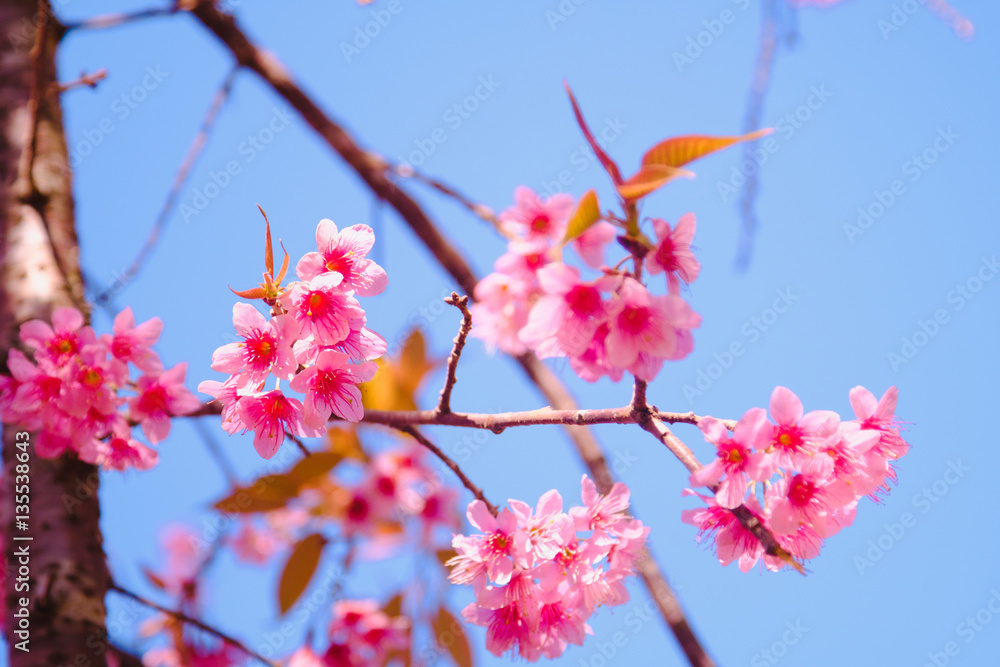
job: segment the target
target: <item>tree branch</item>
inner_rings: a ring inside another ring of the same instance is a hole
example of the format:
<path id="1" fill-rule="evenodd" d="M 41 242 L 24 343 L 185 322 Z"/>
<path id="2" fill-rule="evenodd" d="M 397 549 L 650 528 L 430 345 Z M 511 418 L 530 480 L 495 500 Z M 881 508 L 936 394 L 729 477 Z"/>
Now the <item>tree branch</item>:
<path id="1" fill-rule="evenodd" d="M 270 667 L 279 667 L 278 663 L 270 661 L 248 647 L 240 641 L 207 624 L 200 620 L 192 617 L 179 610 L 169 609 L 120 586 L 116 583 L 112 583 L 109 589 L 148 607 L 156 610 L 180 621 L 198 628 L 215 636 L 245 653 L 249 656 Z"/>
<path id="2" fill-rule="evenodd" d="M 475 274 L 456 250 L 440 233 L 417 203 L 387 178 L 382 160 L 360 148 L 345 130 L 331 120 L 291 78 L 288 72 L 273 55 L 262 52 L 253 45 L 231 17 L 219 11 L 213 2 L 201 1 L 190 11 L 229 48 L 239 64 L 252 70 L 289 103 L 316 132 L 349 164 L 376 195 L 391 205 L 466 294 L 473 294 L 477 280 Z M 554 408 L 561 410 L 577 410 L 576 402 L 563 384 L 535 355 L 528 353 L 515 358 L 526 374 Z M 605 494 L 612 488 L 614 477 L 599 445 L 588 429 L 578 426 L 564 426 L 600 491 Z M 713 664 L 685 622 L 682 626 L 676 622 L 679 608 L 672 617 L 667 606 L 660 604 L 660 611 L 693 665 L 707 667 Z M 658 569 L 648 568 L 640 572 L 650 591 L 669 590 L 669 585 Z"/>
<path id="3" fill-rule="evenodd" d="M 444 298 L 445 302 L 458 308 L 463 313 L 463 320 L 458 333 L 454 341 L 453 349 L 448 359 L 446 381 L 441 393 L 436 412 L 440 414 L 447 414 L 451 412 L 450 401 L 452 391 L 457 380 L 456 374 L 458 362 L 472 327 L 472 316 L 467 306 L 469 300 L 469 296 L 459 296 L 456 292 L 452 292 L 451 296 Z"/>
<path id="4" fill-rule="evenodd" d="M 97 304 L 103 305 L 110 297 L 132 281 L 141 269 L 148 256 L 154 249 L 172 213 L 177 200 L 190 174 L 206 146 L 208 137 L 220 111 L 232 89 L 238 69 L 234 66 L 228 73 L 214 96 L 209 108 L 184 160 L 178 169 L 173 183 L 165 201 L 143 246 L 125 271 L 115 278 L 114 282 L 94 298 Z"/>
<path id="5" fill-rule="evenodd" d="M 467 489 L 479 500 L 486 504 L 487 507 L 493 516 L 497 516 L 498 512 L 497 506 L 489 502 L 481 489 L 468 478 L 457 463 L 449 457 L 438 447 L 431 442 L 412 426 L 397 426 L 396 429 L 411 436 L 445 463 L 448 468 L 453 471 Z"/>

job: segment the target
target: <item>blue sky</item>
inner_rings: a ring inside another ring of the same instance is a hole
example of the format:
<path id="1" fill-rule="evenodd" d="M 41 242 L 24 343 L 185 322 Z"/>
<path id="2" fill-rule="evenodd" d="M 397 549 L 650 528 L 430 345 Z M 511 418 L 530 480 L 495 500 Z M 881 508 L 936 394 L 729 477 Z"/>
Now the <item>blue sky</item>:
<path id="1" fill-rule="evenodd" d="M 997 407 L 1000 230 L 995 196 L 1000 8 L 984 2 L 957 5 L 976 23 L 976 37 L 966 43 L 921 5 L 887 33 L 894 9 L 916 3 L 853 0 L 829 10 L 804 9 L 796 14 L 797 40 L 779 52 L 762 118 L 776 129 L 772 150 L 760 160 L 759 231 L 748 270 L 734 268 L 740 220 L 730 186 L 742 154 L 732 149 L 695 164 L 696 180 L 675 182 L 649 199 L 643 213 L 674 220 L 689 210 L 698 216 L 697 248 L 703 271 L 686 296 L 703 318 L 691 357 L 665 367 L 649 391 L 657 407 L 732 418 L 766 402 L 776 384 L 793 388 L 809 409 L 832 409 L 850 417 L 848 391 L 859 383 L 879 394 L 895 383 L 913 451 L 899 463 L 899 484 L 881 506 L 864 500 L 855 524 L 830 540 L 807 576 L 722 568 L 681 521 L 686 470 L 638 427 L 601 426 L 596 433 L 633 492 L 635 513 L 652 527 L 651 545 L 704 642 L 720 665 L 925 664 L 940 653 L 952 664 L 987 664 L 1000 647 L 1000 622 L 987 607 L 1000 588 L 995 562 L 1000 511 L 987 493 L 1000 458 L 989 422 Z M 385 1 L 363 9 L 346 0 L 282 5 L 245 0 L 229 3 L 251 36 L 280 57 L 325 109 L 374 152 L 411 161 L 497 211 L 509 206 L 515 186 L 561 187 L 576 196 L 593 186 L 608 202 L 613 194 L 605 174 L 587 157 L 562 86 L 570 81 L 593 127 L 606 131 L 609 151 L 628 172 L 650 145 L 673 134 L 740 132 L 760 31 L 759 3 L 743 0 L 457 4 L 397 0 L 375 37 L 353 42 Z M 258 280 L 261 256 L 259 202 L 294 258 L 311 249 L 318 219 L 376 227 L 377 257 L 391 276 L 386 294 L 366 301 L 370 325 L 392 342 L 419 323 L 436 354 L 446 354 L 458 321 L 437 303 L 453 286 L 399 219 L 376 206 L 357 178 L 252 74 L 242 74 L 157 248 L 142 273 L 115 296 L 115 304 L 166 323 L 159 350 L 167 364 L 189 361 L 189 386 L 211 377 L 210 353 L 231 337 L 231 285 L 249 286 Z M 105 66 L 111 74 L 97 89 L 64 95 L 69 141 L 78 156 L 75 186 L 83 266 L 93 280 L 105 286 L 124 270 L 143 241 L 230 60 L 210 35 L 187 16 L 67 37 L 59 58 L 62 79 Z M 161 465 L 151 473 L 106 476 L 101 490 L 106 549 L 116 578 L 142 589 L 140 565 L 159 563 L 158 530 L 169 521 L 201 524 L 226 482 L 190 426 L 182 423 L 160 448 Z M 493 500 L 534 500 L 553 487 L 575 504 L 582 467 L 558 427 L 540 427 L 486 437 L 463 467 Z M 566 665 L 685 664 L 674 640 L 655 617 L 646 621 L 644 589 L 634 584 L 632 602 L 591 620 L 596 636 L 559 659 Z M 245 569 L 226 558 L 213 573 L 206 618 L 257 646 L 279 625 L 272 597 L 278 569 Z M 456 410 L 494 411 L 537 408 L 542 402 L 509 360 L 488 355 L 475 340 L 462 359 Z M 483 275 L 504 246 L 484 223 L 414 183 L 407 185 Z M 553 366 L 587 407 L 622 406 L 629 398 L 628 384 L 584 383 L 558 362 Z M 405 582 L 412 569 L 371 566 L 346 584 L 350 596 L 378 595 L 386 577 Z M 245 480 L 264 469 L 248 440 L 217 433 Z M 713 453 L 694 428 L 676 430 L 704 461 Z M 455 451 L 466 432 L 428 430 L 447 451 Z M 507 663 L 485 653 L 480 629 L 470 629 L 481 665 Z M 64 19 L 84 18 L 93 8 L 69 1 L 60 5 Z M 472 600 L 469 590 L 453 590 L 449 600 L 456 611 Z M 138 9 L 143 3 L 107 2 L 101 11 Z M 425 405 L 437 394 L 439 372 L 425 384 Z M 119 635 L 128 644 L 137 626 L 128 620 Z M 106 330 L 111 322 L 98 311 L 94 324 Z"/>

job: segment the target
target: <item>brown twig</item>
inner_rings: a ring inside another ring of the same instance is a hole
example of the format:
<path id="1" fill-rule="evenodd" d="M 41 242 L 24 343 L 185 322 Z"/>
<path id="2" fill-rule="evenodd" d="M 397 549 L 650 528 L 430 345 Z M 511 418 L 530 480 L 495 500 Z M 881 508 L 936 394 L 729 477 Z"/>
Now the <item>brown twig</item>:
<path id="1" fill-rule="evenodd" d="M 436 455 L 449 469 L 453 471 L 467 489 L 478 499 L 485 503 L 487 507 L 493 516 L 497 516 L 499 508 L 488 501 L 481 489 L 467 477 L 458 464 L 453 460 L 438 447 L 431 442 L 412 426 L 397 426 L 396 429 L 411 436 L 427 449 Z"/>
<path id="2" fill-rule="evenodd" d="M 66 30 L 87 29 L 103 29 L 122 25 L 149 18 L 174 14 L 182 10 L 178 2 L 169 7 L 154 7 L 130 13 L 116 13 L 98 16 L 76 22 L 66 24 Z"/>
<path id="3" fill-rule="evenodd" d="M 473 201 L 454 188 L 437 179 L 432 178 L 420 172 L 407 164 L 400 165 L 387 163 L 387 167 L 392 170 L 392 173 L 400 177 L 413 179 L 437 190 L 443 194 L 455 200 L 475 215 L 493 226 L 503 236 L 510 238 L 509 234 L 502 227 L 495 213 L 487 206 Z"/>
<path id="4" fill-rule="evenodd" d="M 83 71 L 77 79 L 66 83 L 58 84 L 58 92 L 63 93 L 79 87 L 85 87 L 96 88 L 98 83 L 107 77 L 108 73 L 107 68 L 102 68 L 94 72 L 89 74 Z"/>
<path id="5" fill-rule="evenodd" d="M 464 317 L 458 333 L 453 342 L 454 346 L 447 362 L 447 373 L 445 383 L 441 392 L 436 412 L 441 415 L 451 413 L 450 401 L 452 392 L 457 380 L 456 373 L 459 360 L 472 326 L 472 316 L 467 306 L 469 300 L 468 296 L 459 296 L 455 291 L 450 296 L 445 298 L 445 302 L 458 308 Z"/>
<path id="6" fill-rule="evenodd" d="M 224 103 L 229 97 L 238 69 L 234 66 L 228 73 L 217 91 L 205 116 L 201 126 L 176 174 L 173 184 L 148 236 L 144 244 L 127 269 L 115 279 L 113 283 L 99 294 L 95 300 L 100 304 L 134 279 L 148 256 L 155 247 L 189 176 L 205 147 L 209 134 Z"/>
<path id="7" fill-rule="evenodd" d="M 169 609 L 120 586 L 116 583 L 111 583 L 109 589 L 148 607 L 156 610 L 182 622 L 194 626 L 219 638 L 245 653 L 249 656 L 270 667 L 278 667 L 277 663 L 270 661 L 248 647 L 240 641 L 197 619 L 187 615 L 181 611 Z"/>
<path id="8" fill-rule="evenodd" d="M 581 426 L 604 424 L 636 424 L 633 405 L 615 408 L 591 409 L 557 410 L 548 407 L 527 411 L 499 413 L 459 413 L 455 412 L 441 413 L 436 410 L 394 411 L 366 409 L 363 422 L 394 427 L 427 425 L 461 427 L 493 431 L 498 434 L 509 427 L 548 425 Z M 654 417 L 661 422 L 697 425 L 706 417 L 689 412 L 685 413 L 666 412 L 650 408 Z M 209 401 L 187 417 L 201 417 L 221 414 L 221 405 L 215 401 Z M 731 431 L 735 426 L 735 420 L 720 420 Z"/>

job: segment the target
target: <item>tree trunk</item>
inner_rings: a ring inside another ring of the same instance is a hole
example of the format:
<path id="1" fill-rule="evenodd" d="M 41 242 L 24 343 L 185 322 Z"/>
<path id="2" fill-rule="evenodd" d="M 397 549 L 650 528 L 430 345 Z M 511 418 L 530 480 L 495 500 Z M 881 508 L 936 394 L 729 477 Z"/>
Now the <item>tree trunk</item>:
<path id="1" fill-rule="evenodd" d="M 17 335 L 20 324 L 32 318 L 49 319 L 55 306 L 84 308 L 75 229 L 71 183 L 55 67 L 55 52 L 62 30 L 46 1 L 6 0 L 0 4 L 0 252 L 0 360 L 5 370 L 9 348 L 19 345 Z M 29 478 L 30 509 L 25 528 L 15 522 L 14 504 L 17 425 L 3 427 L 3 474 L 0 480 L 0 529 L 4 534 L 4 624 L 12 665 L 102 666 L 108 664 L 104 599 L 110 582 L 99 527 L 98 469 L 69 456 L 47 461 L 36 457 L 30 445 Z M 27 620 L 14 616 L 23 608 L 21 602 L 27 602 Z M 34 444 L 37 434 L 30 433 L 27 440 Z"/>

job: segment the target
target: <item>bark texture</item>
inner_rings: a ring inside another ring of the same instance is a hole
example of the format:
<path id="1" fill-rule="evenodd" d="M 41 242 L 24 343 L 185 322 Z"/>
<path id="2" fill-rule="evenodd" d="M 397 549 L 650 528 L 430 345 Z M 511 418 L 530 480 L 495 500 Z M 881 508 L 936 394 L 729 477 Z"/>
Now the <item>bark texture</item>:
<path id="1" fill-rule="evenodd" d="M 62 30 L 47 4 L 26 0 L 8 0 L 0 4 L 0 358 L 5 372 L 9 349 L 19 345 L 17 333 L 21 323 L 34 318 L 49 319 L 54 308 L 61 306 L 83 307 L 83 286 L 79 268 L 70 173 L 55 71 L 55 52 Z M 74 458 L 42 459 L 33 454 L 37 433 L 30 434 L 29 513 L 27 530 L 17 528 L 14 515 L 15 434 L 22 430 L 15 425 L 3 426 L 3 474 L 0 483 L 0 527 L 4 534 L 4 623 L 12 667 L 47 665 L 90 667 L 108 664 L 104 599 L 110 582 L 99 527 L 98 469 Z M 29 600 L 28 653 L 15 647 L 23 640 L 12 617 L 21 597 Z M 29 552 L 27 591 L 14 591 L 21 565 L 14 550 L 25 546 Z M 14 542 L 14 535 L 33 539 Z"/>

